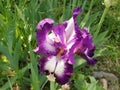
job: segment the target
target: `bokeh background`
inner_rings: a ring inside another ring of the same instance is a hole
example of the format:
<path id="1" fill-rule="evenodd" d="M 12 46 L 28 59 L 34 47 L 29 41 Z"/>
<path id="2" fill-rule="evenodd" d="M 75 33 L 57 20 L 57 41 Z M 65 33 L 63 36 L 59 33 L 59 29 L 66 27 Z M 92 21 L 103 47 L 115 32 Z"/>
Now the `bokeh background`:
<path id="1" fill-rule="evenodd" d="M 78 6 L 82 8 L 82 12 L 77 18 L 78 23 L 81 28 L 88 27 L 90 32 L 93 36 L 93 40 L 96 46 L 95 57 L 98 61 L 96 65 L 92 66 L 87 65 L 87 64 L 84 60 L 77 56 L 76 55 L 77 63 L 74 68 L 74 73 L 71 78 L 70 83 L 70 90 L 102 90 L 107 87 L 108 90 L 120 90 L 120 33 L 120 0 L 106 0 L 110 5 L 109 9 L 104 2 L 104 0 L 0 0 L 0 90 L 49 90 L 49 83 L 47 80 L 45 75 L 39 75 L 39 69 L 37 65 L 38 60 L 40 56 L 35 54 L 32 50 L 36 47 L 37 43 L 36 38 L 36 26 L 39 21 L 45 18 L 51 18 L 55 20 L 56 24 L 61 23 L 61 22 L 69 19 L 72 15 L 72 10 Z M 61 86 L 56 83 L 56 90 L 58 90 Z M 106 81 L 108 84 L 104 85 Z"/>

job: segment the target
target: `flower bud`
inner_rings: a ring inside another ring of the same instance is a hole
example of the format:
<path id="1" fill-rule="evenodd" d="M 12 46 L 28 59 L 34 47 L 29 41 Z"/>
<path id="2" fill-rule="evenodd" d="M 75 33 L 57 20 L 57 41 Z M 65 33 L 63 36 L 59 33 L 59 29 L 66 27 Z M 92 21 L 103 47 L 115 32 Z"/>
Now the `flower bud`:
<path id="1" fill-rule="evenodd" d="M 60 87 L 62 88 L 58 90 L 70 90 L 70 86 L 67 84 L 65 84 Z"/>
<path id="2" fill-rule="evenodd" d="M 111 5 L 111 4 L 110 0 L 104 0 L 105 5 L 108 9 Z"/>
<path id="3" fill-rule="evenodd" d="M 48 80 L 54 82 L 55 80 L 55 78 L 53 74 L 51 74 L 47 76 Z"/>

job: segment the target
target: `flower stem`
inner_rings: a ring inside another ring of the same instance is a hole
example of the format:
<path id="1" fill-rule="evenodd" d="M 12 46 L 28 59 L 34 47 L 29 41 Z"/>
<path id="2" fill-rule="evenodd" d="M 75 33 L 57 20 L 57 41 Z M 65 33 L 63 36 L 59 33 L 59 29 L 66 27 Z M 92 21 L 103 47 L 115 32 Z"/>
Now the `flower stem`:
<path id="1" fill-rule="evenodd" d="M 50 82 L 50 90 L 55 90 L 55 82 L 51 81 Z"/>
<path id="2" fill-rule="evenodd" d="M 99 22 L 97 31 L 100 31 L 100 29 L 104 20 L 107 13 L 109 9 L 109 8 L 106 7 L 100 20 L 100 22 Z"/>
<path id="3" fill-rule="evenodd" d="M 97 31 L 95 33 L 95 38 L 97 36 L 100 31 L 102 25 L 106 15 L 109 9 L 108 7 L 105 7 L 104 11 L 101 18 L 99 23 L 98 24 Z"/>

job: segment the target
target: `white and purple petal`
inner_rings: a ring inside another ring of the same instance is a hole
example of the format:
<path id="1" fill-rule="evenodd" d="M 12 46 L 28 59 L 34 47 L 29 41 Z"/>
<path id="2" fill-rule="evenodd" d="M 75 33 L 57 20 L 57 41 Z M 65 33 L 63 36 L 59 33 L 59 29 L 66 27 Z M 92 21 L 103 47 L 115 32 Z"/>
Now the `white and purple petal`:
<path id="1" fill-rule="evenodd" d="M 37 34 L 36 32 L 38 42 L 38 46 L 34 51 L 38 53 L 38 54 L 42 54 L 55 55 L 56 53 L 56 48 L 54 47 L 54 43 L 53 38 L 56 36 L 52 35 L 52 38 L 49 34 L 53 26 L 54 21 L 51 19 L 47 18 L 39 22 L 36 28 L 37 28 Z"/>
<path id="2" fill-rule="evenodd" d="M 94 52 L 89 50 L 88 52 L 88 49 L 87 49 L 82 56 L 85 60 L 86 59 L 88 64 L 91 65 L 93 65 L 98 61 L 89 54 L 87 53 L 89 52 L 94 53 Z"/>
<path id="3" fill-rule="evenodd" d="M 95 46 L 92 40 L 92 36 L 91 35 L 86 28 L 82 31 L 82 39 L 81 36 L 79 40 L 79 36 L 77 41 L 78 43 L 76 45 L 75 51 L 73 51 L 82 57 L 87 60 L 88 64 L 93 65 L 95 64 L 97 60 L 91 57 L 94 55 Z"/>
<path id="4" fill-rule="evenodd" d="M 51 26 L 54 22 L 55 21 L 49 18 L 44 18 L 46 19 L 41 20 L 38 24 L 36 28 L 39 32 L 39 30 L 44 30 L 42 28 L 44 27 L 46 23 L 50 24 Z"/>
<path id="5" fill-rule="evenodd" d="M 62 85 L 68 83 L 69 80 L 73 72 L 73 65 L 72 65 L 67 62 L 65 62 L 64 67 L 65 65 L 63 74 L 60 75 L 62 76 L 57 75 L 57 73 L 55 73 L 56 79 L 56 81 Z M 57 70 L 57 69 L 56 68 L 56 70 Z"/>
<path id="6" fill-rule="evenodd" d="M 57 82 L 62 85 L 68 82 L 73 72 L 73 65 L 69 64 L 66 59 L 62 58 L 58 56 L 53 56 L 49 57 L 44 57 L 40 59 L 38 64 L 40 68 L 40 72 L 43 74 L 45 71 L 47 75 L 48 74 L 54 74 L 54 75 L 56 79 L 55 78 L 56 82 Z"/>
<path id="7" fill-rule="evenodd" d="M 73 10 L 73 16 L 69 19 L 71 20 L 65 21 L 67 22 L 67 26 L 65 30 L 66 32 L 66 39 L 67 43 L 72 42 L 70 41 L 74 39 L 79 28 L 78 24 L 77 23 L 76 18 L 79 14 L 81 11 L 80 7 L 77 8 Z"/>
<path id="8" fill-rule="evenodd" d="M 59 24 L 53 27 L 53 32 L 55 33 L 56 37 L 56 39 L 59 40 L 57 41 L 62 43 L 65 44 L 66 40 L 65 33 L 65 29 L 67 25 L 67 23 L 63 22 L 65 23 Z"/>
<path id="9" fill-rule="evenodd" d="M 60 24 L 53 26 L 54 21 L 52 19 L 48 18 L 45 19 L 39 22 L 36 28 L 37 28 L 37 33 L 38 47 L 33 50 L 39 54 L 43 54 L 44 56 L 39 61 L 38 66 L 39 64 L 41 74 L 45 73 L 45 71 L 47 75 L 54 75 L 56 79 L 55 79 L 58 83 L 62 85 L 67 83 L 73 72 L 73 66 L 75 63 L 74 55 L 77 54 L 81 56 L 83 58 L 87 60 L 88 64 L 92 65 L 96 63 L 96 59 L 93 58 L 95 47 L 95 46 L 92 40 L 92 35 L 89 33 L 87 28 L 84 28 L 84 30 L 81 29 L 77 23 L 76 18 L 79 14 L 81 11 L 80 7 L 77 8 L 73 10 L 73 14 L 70 20 L 64 22 Z"/>

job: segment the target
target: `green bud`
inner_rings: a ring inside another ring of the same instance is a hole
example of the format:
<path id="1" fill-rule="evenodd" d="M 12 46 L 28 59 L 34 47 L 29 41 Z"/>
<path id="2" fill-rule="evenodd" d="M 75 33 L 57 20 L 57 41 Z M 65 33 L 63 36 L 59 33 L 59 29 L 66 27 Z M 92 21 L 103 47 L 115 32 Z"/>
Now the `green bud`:
<path id="1" fill-rule="evenodd" d="M 49 81 L 54 82 L 55 82 L 55 78 L 53 74 L 49 74 L 47 77 Z"/>
<path id="2" fill-rule="evenodd" d="M 111 4 L 110 0 L 104 0 L 105 5 L 108 9 L 111 5 Z"/>

